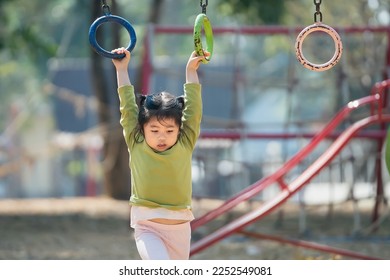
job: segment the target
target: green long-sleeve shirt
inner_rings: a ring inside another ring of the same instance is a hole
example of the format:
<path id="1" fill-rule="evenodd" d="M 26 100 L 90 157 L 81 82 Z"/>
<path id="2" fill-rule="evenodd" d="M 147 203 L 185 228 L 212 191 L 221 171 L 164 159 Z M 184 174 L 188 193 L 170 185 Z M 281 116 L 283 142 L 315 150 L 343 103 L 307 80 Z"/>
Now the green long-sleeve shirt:
<path id="1" fill-rule="evenodd" d="M 123 86 L 118 89 L 120 104 L 121 117 L 120 122 L 123 128 L 123 132 L 128 148 L 130 157 L 129 164 L 131 172 L 131 188 L 132 194 L 129 201 L 133 205 L 151 207 L 161 207 L 174 210 L 191 208 L 192 186 L 191 164 L 193 151 L 200 132 L 200 126 L 202 115 L 201 85 L 194 83 L 188 83 L 184 85 L 185 108 L 183 112 L 182 129 L 177 142 L 172 148 L 162 152 L 157 152 L 150 148 L 144 140 L 136 142 L 134 136 L 134 130 L 137 125 L 138 117 L 138 108 L 135 101 L 134 90 L 133 86 Z"/>

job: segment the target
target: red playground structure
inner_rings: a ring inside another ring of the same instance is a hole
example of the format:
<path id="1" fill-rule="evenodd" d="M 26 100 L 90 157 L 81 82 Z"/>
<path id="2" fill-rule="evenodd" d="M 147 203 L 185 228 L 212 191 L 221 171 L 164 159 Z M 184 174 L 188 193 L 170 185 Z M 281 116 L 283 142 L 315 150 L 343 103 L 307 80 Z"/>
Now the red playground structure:
<path id="1" fill-rule="evenodd" d="M 191 251 L 192 255 L 230 235 L 235 233 L 239 233 L 259 238 L 275 240 L 284 243 L 289 243 L 295 245 L 329 252 L 360 259 L 377 259 L 372 257 L 366 256 L 361 254 L 302 241 L 294 241 L 258 233 L 253 233 L 244 231 L 245 227 L 269 214 L 283 204 L 292 196 L 303 187 L 325 167 L 329 164 L 332 160 L 354 136 L 370 125 L 379 124 L 383 127 L 382 133 L 377 134 L 365 135 L 368 137 L 377 137 L 377 141 L 383 142 L 385 135 L 385 124 L 390 122 L 390 114 L 384 114 L 383 109 L 387 99 L 386 93 L 390 85 L 390 79 L 376 84 L 373 88 L 370 96 L 350 102 L 335 116 L 321 132 L 314 136 L 308 145 L 289 160 L 278 170 L 273 174 L 258 181 L 228 200 L 219 207 L 213 210 L 201 217 L 193 221 L 192 228 L 194 230 L 220 216 L 239 204 L 252 198 L 269 186 L 275 183 L 279 184 L 281 191 L 275 198 L 265 203 L 260 207 L 246 214 L 200 240 L 193 245 Z M 331 134 L 340 123 L 343 120 L 353 111 L 365 105 L 371 106 L 371 114 L 367 117 L 353 124 L 336 138 L 332 145 L 308 168 L 299 176 L 289 183 L 285 182 L 284 178 L 288 172 L 303 160 L 323 140 Z M 377 198 L 379 198 L 383 198 L 383 180 L 377 180 Z M 373 216 L 374 220 L 378 219 L 378 211 L 380 204 L 385 201 L 377 199 L 375 205 Z M 381 173 L 381 168 L 377 168 L 378 178 L 382 178 Z"/>
<path id="2" fill-rule="evenodd" d="M 251 132 L 228 129 L 206 129 L 201 134 L 201 139 L 228 139 L 233 141 L 243 139 L 294 139 L 298 137 L 308 139 L 307 144 L 302 147 L 292 156 L 285 160 L 277 170 L 242 189 L 223 201 L 221 205 L 197 218 L 192 223 L 192 229 L 195 233 L 199 228 L 227 213 L 240 204 L 251 200 L 272 186 L 278 185 L 278 191 L 274 197 L 265 201 L 258 207 L 229 222 L 215 231 L 209 233 L 193 243 L 191 250 L 191 257 L 229 236 L 236 234 L 244 235 L 254 238 L 264 239 L 340 255 L 357 259 L 378 259 L 377 257 L 369 256 L 356 252 L 304 241 L 285 238 L 246 230 L 248 226 L 272 213 L 278 209 L 319 175 L 321 171 L 329 167 L 332 162 L 353 139 L 363 138 L 375 143 L 375 187 L 374 206 L 371 219 L 374 225 L 381 217 L 381 207 L 386 204 L 385 185 L 383 178 L 383 161 L 381 156 L 387 133 L 387 125 L 390 121 L 390 115 L 387 111 L 388 107 L 388 93 L 390 85 L 389 73 L 390 65 L 390 29 L 386 27 L 351 27 L 349 28 L 335 28 L 342 37 L 349 36 L 362 38 L 370 34 L 381 36 L 381 40 L 385 41 L 384 54 L 384 65 L 381 71 L 379 81 L 372 86 L 370 94 L 356 98 L 344 100 L 343 105 L 331 119 L 324 122 L 324 126 L 318 131 L 314 133 L 276 132 Z M 150 26 L 148 30 L 148 36 L 144 46 L 143 91 L 148 92 L 155 90 L 153 84 L 154 74 L 158 69 L 153 61 L 156 53 L 152 48 L 156 43 L 158 35 L 175 35 L 190 34 L 193 29 L 189 27 L 167 26 Z M 218 36 L 230 35 L 237 36 L 295 36 L 303 28 L 297 27 L 264 26 L 260 27 L 245 27 L 219 28 L 214 27 L 213 32 L 216 37 L 215 46 L 218 46 Z M 236 70 L 232 75 L 236 82 L 248 81 L 241 75 L 239 66 L 233 65 Z M 291 176 L 291 171 L 304 162 L 311 163 L 296 176 Z M 313 158 L 313 152 L 320 146 L 331 139 L 332 143 Z M 348 55 L 348 42 L 343 42 L 345 54 Z M 360 113 L 358 118 L 351 121 L 351 115 Z M 217 51 L 213 62 L 208 65 L 212 65 L 218 57 Z M 287 84 L 288 91 L 295 85 Z M 344 73 L 339 75 L 341 81 Z M 339 64 L 344 64 L 342 59 Z M 239 61 L 238 58 L 231 61 Z M 204 89 L 208 87 L 206 82 Z"/>

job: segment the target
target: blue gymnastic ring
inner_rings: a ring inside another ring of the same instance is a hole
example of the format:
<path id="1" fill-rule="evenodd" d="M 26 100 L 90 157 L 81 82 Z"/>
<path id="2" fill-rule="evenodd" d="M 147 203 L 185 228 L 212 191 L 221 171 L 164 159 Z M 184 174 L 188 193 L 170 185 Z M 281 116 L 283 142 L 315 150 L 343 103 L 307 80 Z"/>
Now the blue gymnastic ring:
<path id="1" fill-rule="evenodd" d="M 96 39 L 96 31 L 100 25 L 106 22 L 115 22 L 125 27 L 129 34 L 130 40 L 129 44 L 126 49 L 131 52 L 134 48 L 136 43 L 136 34 L 134 29 L 130 23 L 126 20 L 121 17 L 109 14 L 101 17 L 95 20 L 91 25 L 89 31 L 89 41 L 94 50 L 100 55 L 108 58 L 115 59 L 120 59 L 124 57 L 124 54 L 120 54 L 112 53 L 102 48 L 98 43 Z"/>

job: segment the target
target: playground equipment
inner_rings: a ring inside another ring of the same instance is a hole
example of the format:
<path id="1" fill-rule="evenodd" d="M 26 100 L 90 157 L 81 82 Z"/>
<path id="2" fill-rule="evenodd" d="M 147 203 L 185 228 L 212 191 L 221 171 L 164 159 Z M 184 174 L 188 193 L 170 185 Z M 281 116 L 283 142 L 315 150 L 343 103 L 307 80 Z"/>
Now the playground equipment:
<path id="1" fill-rule="evenodd" d="M 275 198 L 256 209 L 244 215 L 194 243 L 191 250 L 192 255 L 202 250 L 220 240 L 234 233 L 242 233 L 254 237 L 272 239 L 270 236 L 242 231 L 245 227 L 269 214 L 283 204 L 312 179 L 325 167 L 331 162 L 334 158 L 355 135 L 364 128 L 374 124 L 384 124 L 390 122 L 390 115 L 383 113 L 383 109 L 386 99 L 386 91 L 390 86 L 390 79 L 375 85 L 370 96 L 350 102 L 333 118 L 321 132 L 316 135 L 308 145 L 287 162 L 278 170 L 273 174 L 260 180 L 239 193 L 225 202 L 219 207 L 192 222 L 192 229 L 195 230 L 199 227 L 225 213 L 243 201 L 247 201 L 272 184 L 275 183 L 279 184 L 281 191 Z M 311 152 L 346 118 L 355 110 L 364 105 L 371 105 L 371 112 L 369 116 L 353 124 L 341 134 L 325 152 L 299 176 L 290 183 L 286 183 L 284 178 L 288 172 L 301 162 Z M 356 258 L 369 259 L 373 258 L 361 254 L 333 248 L 304 244 L 305 247 L 336 253 Z M 378 194 L 383 194 L 383 186 L 381 180 L 378 179 Z M 288 240 L 273 238 L 278 241 L 292 244 L 295 243 Z M 294 245 L 300 245 L 297 241 Z"/>
<path id="2" fill-rule="evenodd" d="M 125 19 L 121 17 L 111 14 L 110 9 L 105 0 L 102 0 L 102 8 L 104 15 L 95 20 L 91 25 L 89 31 L 89 42 L 92 47 L 98 54 L 108 58 L 115 59 L 120 59 L 124 57 L 124 54 L 120 54 L 112 53 L 106 50 L 100 46 L 96 39 L 96 34 L 97 30 L 102 24 L 110 22 L 116 23 L 122 25 L 128 31 L 130 38 L 130 42 L 126 48 L 128 51 L 132 51 L 136 44 L 137 37 L 134 29 L 130 23 Z"/>
<path id="3" fill-rule="evenodd" d="M 277 184 L 280 190 L 275 198 L 264 204 L 264 206 L 249 213 L 194 243 L 192 248 L 191 256 L 234 234 L 245 234 L 253 237 L 273 239 L 265 234 L 244 231 L 245 227 L 266 216 L 276 210 L 301 190 L 310 180 L 315 179 L 319 171 L 327 167 L 349 142 L 359 138 L 373 142 L 373 153 L 380 155 L 386 133 L 381 127 L 388 121 L 388 116 L 384 115 L 381 108 L 387 105 L 385 92 L 387 88 L 380 83 L 374 87 L 372 96 L 354 100 L 347 89 L 348 80 L 356 72 L 348 68 L 349 61 L 353 59 L 355 48 L 348 52 L 333 71 L 325 71 L 320 74 L 327 78 L 334 74 L 338 76 L 334 90 L 341 104 L 348 104 L 319 133 L 289 131 L 289 125 L 294 123 L 287 120 L 286 130 L 281 132 L 253 132 L 236 129 L 205 129 L 201 135 L 201 139 L 215 139 L 233 141 L 272 139 L 309 139 L 310 143 L 304 146 L 276 172 L 229 196 L 222 206 L 193 221 L 193 229 L 195 233 L 199 227 L 232 210 L 232 208 L 261 194 L 273 184 Z M 261 46 L 264 42 L 262 35 L 269 37 L 284 36 L 288 38 L 297 34 L 303 29 L 298 27 L 291 28 L 280 26 L 251 27 L 241 26 L 242 27 L 213 28 L 214 39 L 221 45 L 226 45 L 226 51 L 230 45 L 221 42 L 225 35 L 235 46 L 236 52 L 226 54 L 234 64 L 230 66 L 233 71 L 223 76 L 224 72 L 205 69 L 205 73 L 200 73 L 204 84 L 205 111 L 204 122 L 207 126 L 209 117 L 213 110 L 208 110 L 208 105 L 213 103 L 208 100 L 209 96 L 220 96 L 213 87 L 217 78 L 231 83 L 232 96 L 221 92 L 225 99 L 233 98 L 231 104 L 240 105 L 239 100 L 247 96 L 254 87 L 267 88 L 277 80 L 279 87 L 286 87 L 287 104 L 292 104 L 291 98 L 303 89 L 297 87 L 315 82 L 305 80 L 304 71 L 294 72 L 291 58 L 289 65 L 280 66 L 288 71 L 285 76 L 263 78 L 265 72 L 247 71 L 245 67 L 252 62 L 242 57 L 249 52 L 241 51 L 241 44 Z M 342 34 L 345 45 L 362 46 L 367 54 L 355 52 L 357 57 L 368 57 L 381 55 L 374 58 L 384 64 L 367 71 L 377 80 L 389 78 L 386 69 L 390 66 L 389 30 L 385 27 L 348 27 L 344 28 L 336 28 Z M 159 68 L 157 54 L 153 47 L 157 41 L 160 46 L 159 36 L 163 37 L 167 35 L 176 36 L 192 33 L 191 27 L 173 26 L 150 26 L 148 30 L 148 41 L 145 47 L 149 50 L 147 62 L 144 83 L 145 91 L 155 91 L 157 78 L 161 82 L 161 76 L 173 79 L 180 74 Z M 374 258 L 357 253 L 321 245 L 277 237 L 272 238 L 277 241 L 352 257 L 365 259 Z M 375 205 L 372 215 L 373 223 L 379 219 L 379 209 L 383 202 L 383 181 L 379 179 L 376 183 Z M 288 182 L 289 174 L 285 174 L 304 161 L 312 163 L 293 182 Z M 334 140 L 334 144 L 315 160 L 309 156 L 315 147 L 322 146 L 326 139 Z M 371 105 L 373 112 L 368 118 L 356 119 L 359 109 L 368 109 L 364 105 Z M 380 157 L 376 159 L 375 177 L 382 178 Z M 214 65 L 221 62 L 224 50 L 220 49 Z M 379 130 L 361 130 L 374 124 L 380 126 Z M 381 46 L 366 39 L 380 38 Z M 371 42 L 377 47 L 378 52 L 371 52 Z M 306 92 L 305 99 L 314 94 Z M 335 130 L 342 123 L 347 126 Z M 258 47 L 256 55 L 262 56 Z M 378 100 L 376 91 L 380 91 L 380 97 Z M 258 37 L 260 42 L 253 43 Z M 352 78 L 353 82 L 361 78 Z M 262 64 L 261 60 L 254 63 Z M 290 107 L 287 112 L 293 111 Z M 315 95 L 318 99 L 318 91 Z"/>
<path id="4" fill-rule="evenodd" d="M 202 32 L 202 27 L 203 27 L 205 34 L 207 47 L 206 45 L 206 51 L 210 54 L 201 62 L 208 63 L 211 59 L 213 52 L 213 36 L 212 27 L 209 19 L 206 14 L 206 9 L 208 4 L 208 0 L 206 0 L 204 4 L 203 1 L 200 1 L 200 5 L 202 8 L 202 12 L 197 16 L 195 20 L 193 36 L 194 38 L 194 44 L 195 50 L 198 56 L 204 56 L 204 51 L 201 38 Z"/>
<path id="5" fill-rule="evenodd" d="M 316 11 L 314 14 L 314 24 L 307 27 L 302 30 L 297 37 L 295 46 L 296 50 L 296 55 L 299 62 L 306 68 L 310 70 L 317 71 L 323 71 L 327 70 L 331 68 L 338 63 L 341 57 L 342 51 L 342 42 L 338 33 L 331 27 L 327 25 L 322 23 L 322 14 L 320 10 L 321 1 L 314 0 L 314 4 L 316 5 Z M 332 58 L 328 62 L 321 64 L 316 64 L 311 62 L 304 56 L 302 48 L 303 43 L 306 37 L 310 34 L 316 32 L 324 32 L 331 36 L 334 42 L 335 52 Z"/>

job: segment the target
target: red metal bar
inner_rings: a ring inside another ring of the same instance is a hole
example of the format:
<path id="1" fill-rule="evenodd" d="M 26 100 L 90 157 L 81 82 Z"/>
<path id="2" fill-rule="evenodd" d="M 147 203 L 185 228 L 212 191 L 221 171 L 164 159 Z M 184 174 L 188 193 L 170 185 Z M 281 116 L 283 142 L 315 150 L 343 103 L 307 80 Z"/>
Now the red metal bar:
<path id="1" fill-rule="evenodd" d="M 210 131 L 202 131 L 200 137 L 202 139 L 228 139 L 232 140 L 249 139 L 285 139 L 308 138 L 312 138 L 317 134 L 315 133 L 262 133 L 247 133 L 239 131 L 231 131 L 227 130 L 221 131 Z M 364 131 L 358 133 L 355 138 L 381 139 L 386 136 L 386 132 L 380 131 Z M 341 132 L 337 132 L 335 133 L 331 133 L 324 138 L 331 139 L 335 139 L 341 135 Z"/>
<path id="2" fill-rule="evenodd" d="M 380 258 L 373 257 L 347 250 L 333 247 L 311 242 L 301 240 L 297 240 L 271 235 L 261 233 L 257 233 L 245 231 L 239 231 L 238 233 L 254 238 L 270 240 L 282 243 L 314 250 L 321 251 L 333 254 L 338 254 L 344 256 L 350 257 L 355 259 L 370 260 L 380 260 Z"/>
<path id="3" fill-rule="evenodd" d="M 151 45 L 150 39 L 152 30 L 149 28 L 145 36 L 144 41 L 144 49 L 142 55 L 142 79 L 141 83 L 142 87 L 141 89 L 142 93 L 147 94 L 150 92 L 150 82 L 151 78 L 150 78 L 153 68 L 152 70 L 151 54 L 150 43 Z"/>
<path id="4" fill-rule="evenodd" d="M 282 178 L 280 178 L 276 181 L 278 182 L 281 189 L 284 190 L 288 189 L 288 186 Z"/>
<path id="5" fill-rule="evenodd" d="M 213 27 L 213 34 L 238 33 L 248 35 L 255 35 L 264 34 L 268 35 L 277 34 L 290 34 L 293 32 L 298 33 L 307 26 L 296 27 L 280 26 L 241 26 L 239 27 Z M 374 32 L 380 33 L 385 32 L 389 32 L 389 28 L 385 26 L 375 27 L 362 26 L 360 27 L 332 27 L 336 30 L 342 31 L 344 33 L 351 33 Z M 193 33 L 193 26 L 169 26 L 153 25 L 154 31 L 156 33 L 167 33 L 186 34 Z"/>

